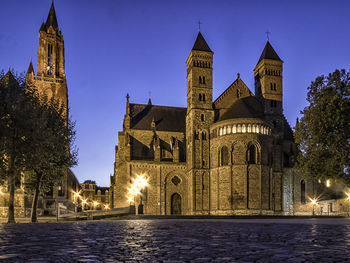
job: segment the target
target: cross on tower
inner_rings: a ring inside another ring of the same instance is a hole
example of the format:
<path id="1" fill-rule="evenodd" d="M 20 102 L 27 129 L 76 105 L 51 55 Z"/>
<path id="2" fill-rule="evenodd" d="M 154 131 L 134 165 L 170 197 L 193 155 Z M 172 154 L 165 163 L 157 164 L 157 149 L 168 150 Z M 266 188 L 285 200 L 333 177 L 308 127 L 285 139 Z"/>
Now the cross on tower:
<path id="1" fill-rule="evenodd" d="M 199 33 L 200 31 L 200 26 L 202 23 L 199 19 L 198 23 L 199 27 Z"/>
<path id="2" fill-rule="evenodd" d="M 267 30 L 265 33 L 266 33 L 267 37 L 267 41 L 269 41 L 269 34 L 272 33 Z"/>

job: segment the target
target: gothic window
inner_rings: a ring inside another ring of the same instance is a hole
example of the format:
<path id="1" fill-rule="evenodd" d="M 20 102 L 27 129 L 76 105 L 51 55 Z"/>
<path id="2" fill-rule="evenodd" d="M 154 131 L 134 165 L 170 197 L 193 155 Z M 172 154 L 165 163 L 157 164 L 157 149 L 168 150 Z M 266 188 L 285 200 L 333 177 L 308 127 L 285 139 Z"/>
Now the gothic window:
<path id="1" fill-rule="evenodd" d="M 273 127 L 276 127 L 277 125 L 277 123 L 274 119 L 273 123 Z"/>
<path id="2" fill-rule="evenodd" d="M 204 121 L 204 114 L 201 114 L 201 121 Z"/>
<path id="3" fill-rule="evenodd" d="M 194 132 L 196 133 L 194 134 L 195 140 L 198 140 L 199 139 L 199 135 L 198 132 Z"/>
<path id="4" fill-rule="evenodd" d="M 223 135 L 222 134 L 222 128 L 220 128 L 219 131 L 219 136 Z"/>
<path id="5" fill-rule="evenodd" d="M 251 125 L 252 124 L 248 124 L 247 132 L 250 133 L 252 132 Z"/>
<path id="6" fill-rule="evenodd" d="M 205 76 L 202 77 L 203 83 L 204 85 L 205 83 Z"/>
<path id="7" fill-rule="evenodd" d="M 276 91 L 276 83 L 274 83 L 273 86 L 273 90 Z"/>
<path id="8" fill-rule="evenodd" d="M 228 165 L 228 148 L 225 146 L 223 146 L 220 151 L 220 166 Z"/>
<path id="9" fill-rule="evenodd" d="M 250 145 L 247 152 L 247 160 L 249 164 L 256 164 L 256 147 L 254 145 Z"/>
<path id="10" fill-rule="evenodd" d="M 202 134 L 202 140 L 206 140 L 206 133 L 204 131 Z"/>
<path id="11" fill-rule="evenodd" d="M 53 48 L 52 44 L 48 44 L 48 56 L 47 73 L 48 75 L 52 75 L 53 61 Z"/>
<path id="12" fill-rule="evenodd" d="M 223 135 L 226 135 L 226 126 L 224 126 L 223 129 Z"/>
<path id="13" fill-rule="evenodd" d="M 199 101 L 202 101 L 202 94 L 199 94 Z"/>
<path id="14" fill-rule="evenodd" d="M 270 90 L 273 90 L 273 83 L 270 83 Z"/>
<path id="15" fill-rule="evenodd" d="M 209 69 L 210 67 L 210 62 L 209 64 Z"/>
<path id="16" fill-rule="evenodd" d="M 242 133 L 246 133 L 246 127 L 244 123 L 242 126 Z"/>
<path id="17" fill-rule="evenodd" d="M 271 108 L 276 108 L 277 106 L 277 101 L 273 100 L 271 100 L 270 103 Z"/>
<path id="18" fill-rule="evenodd" d="M 204 103 L 205 101 L 205 94 L 203 94 L 202 96 Z"/>
<path id="19" fill-rule="evenodd" d="M 305 181 L 303 180 L 302 179 L 300 184 L 301 186 L 301 193 L 300 191 L 301 195 L 301 203 L 304 204 L 306 203 L 305 187 Z"/>
<path id="20" fill-rule="evenodd" d="M 203 77 L 199 76 L 199 83 L 202 84 L 202 78 Z"/>
<path id="21" fill-rule="evenodd" d="M 196 64 L 194 60 L 193 62 L 193 66 L 196 66 Z"/>

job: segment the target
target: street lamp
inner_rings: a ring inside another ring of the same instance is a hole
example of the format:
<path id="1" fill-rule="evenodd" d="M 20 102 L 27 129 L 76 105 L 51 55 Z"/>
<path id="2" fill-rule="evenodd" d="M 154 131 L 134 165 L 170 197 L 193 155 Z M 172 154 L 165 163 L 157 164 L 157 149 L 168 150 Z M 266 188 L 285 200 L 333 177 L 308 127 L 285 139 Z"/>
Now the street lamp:
<path id="1" fill-rule="evenodd" d="M 147 186 L 148 182 L 147 178 L 142 174 L 138 175 L 137 174 L 135 179 L 134 179 L 132 184 L 128 190 L 127 199 L 128 197 L 128 201 L 131 205 L 132 200 L 134 201 L 135 209 L 135 213 L 138 214 L 138 208 L 136 204 L 136 198 L 139 194 L 140 196 L 140 205 L 142 205 L 142 195 L 141 191 Z"/>

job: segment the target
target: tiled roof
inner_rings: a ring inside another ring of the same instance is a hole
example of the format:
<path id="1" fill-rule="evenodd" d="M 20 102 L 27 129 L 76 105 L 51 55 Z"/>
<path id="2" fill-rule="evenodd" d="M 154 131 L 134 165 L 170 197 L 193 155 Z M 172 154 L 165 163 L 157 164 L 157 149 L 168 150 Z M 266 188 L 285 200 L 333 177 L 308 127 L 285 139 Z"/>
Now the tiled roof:
<path id="1" fill-rule="evenodd" d="M 258 99 L 254 96 L 249 96 L 247 97 L 241 98 L 239 99 L 235 102 L 227 109 L 225 109 L 219 110 L 219 115 L 217 121 L 228 120 L 226 119 L 243 118 L 256 118 L 263 119 L 264 117 L 264 111 L 263 106 Z"/>
<path id="2" fill-rule="evenodd" d="M 157 131 L 166 131 L 185 132 L 186 124 L 185 125 L 186 118 L 186 114 L 187 108 L 177 107 L 160 106 L 148 104 L 130 104 L 131 126 L 132 129 L 147 130 L 152 130 L 151 124 L 153 119 L 155 122 Z"/>
<path id="3" fill-rule="evenodd" d="M 202 34 L 199 32 L 197 36 L 196 40 L 192 49 L 193 50 L 197 50 L 201 51 L 212 52 L 204 38 Z"/>
<path id="4" fill-rule="evenodd" d="M 279 57 L 276 52 L 273 48 L 269 42 L 268 40 L 261 55 L 259 59 L 258 64 L 261 60 L 265 59 L 268 59 L 282 61 Z"/>

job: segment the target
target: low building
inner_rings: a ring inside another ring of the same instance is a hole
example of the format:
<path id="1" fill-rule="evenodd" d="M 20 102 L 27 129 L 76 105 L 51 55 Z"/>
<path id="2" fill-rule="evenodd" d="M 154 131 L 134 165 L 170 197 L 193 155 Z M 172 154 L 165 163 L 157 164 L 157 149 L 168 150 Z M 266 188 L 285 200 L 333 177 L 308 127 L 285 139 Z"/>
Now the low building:
<path id="1" fill-rule="evenodd" d="M 109 193 L 109 187 L 103 187 L 97 186 L 95 181 L 90 180 L 86 180 L 81 184 L 80 197 L 80 201 L 81 207 L 83 211 L 90 210 L 103 210 L 108 209 L 110 208 Z"/>

